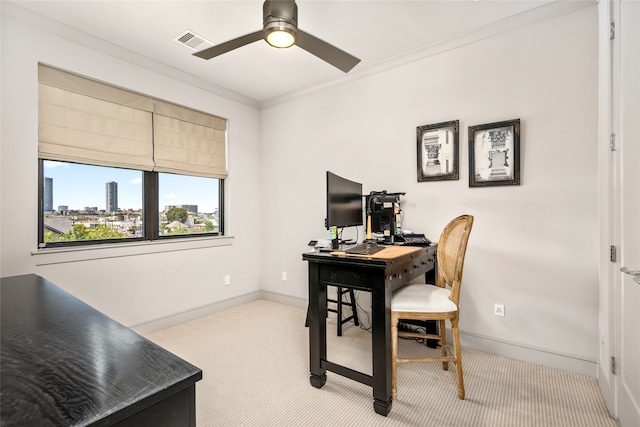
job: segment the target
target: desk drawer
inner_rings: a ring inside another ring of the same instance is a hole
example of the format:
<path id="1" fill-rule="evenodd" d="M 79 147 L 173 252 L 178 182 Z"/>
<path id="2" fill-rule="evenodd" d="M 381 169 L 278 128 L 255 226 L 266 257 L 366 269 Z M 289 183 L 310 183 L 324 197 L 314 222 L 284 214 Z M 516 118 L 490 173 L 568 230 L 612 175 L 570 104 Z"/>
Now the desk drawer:
<path id="1" fill-rule="evenodd" d="M 379 280 L 381 273 L 369 268 L 355 268 L 351 266 L 336 266 L 330 269 L 321 269 L 319 275 L 319 281 L 324 284 L 338 286 L 346 286 L 361 290 L 370 291 L 376 280 Z"/>
<path id="2" fill-rule="evenodd" d="M 386 283 L 390 284 L 394 289 L 399 286 L 418 278 L 435 268 L 435 258 L 432 253 L 422 252 L 420 256 L 394 265 L 387 270 L 386 279 Z"/>
<path id="3" fill-rule="evenodd" d="M 381 275 L 381 268 L 361 267 L 350 265 L 335 265 L 327 269 L 320 269 L 319 274 L 319 281 L 327 285 L 346 286 L 361 290 L 370 291 L 375 282 L 380 283 Z M 400 259 L 388 264 L 384 270 L 384 284 L 394 289 L 415 279 L 434 269 L 435 265 L 435 259 L 434 254 L 424 251 L 415 256 L 410 256 Z"/>

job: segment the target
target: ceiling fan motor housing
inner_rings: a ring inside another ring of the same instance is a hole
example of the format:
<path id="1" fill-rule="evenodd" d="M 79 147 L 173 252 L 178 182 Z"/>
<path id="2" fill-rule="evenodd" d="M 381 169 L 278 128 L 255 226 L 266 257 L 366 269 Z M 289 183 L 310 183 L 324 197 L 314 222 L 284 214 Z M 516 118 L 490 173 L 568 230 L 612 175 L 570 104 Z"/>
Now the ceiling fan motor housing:
<path id="1" fill-rule="evenodd" d="M 275 31 L 283 31 L 292 35 L 295 41 L 297 38 L 297 23 L 298 11 L 295 1 L 276 1 L 266 0 L 263 5 L 263 31 L 265 39 L 267 39 L 268 35 Z"/>

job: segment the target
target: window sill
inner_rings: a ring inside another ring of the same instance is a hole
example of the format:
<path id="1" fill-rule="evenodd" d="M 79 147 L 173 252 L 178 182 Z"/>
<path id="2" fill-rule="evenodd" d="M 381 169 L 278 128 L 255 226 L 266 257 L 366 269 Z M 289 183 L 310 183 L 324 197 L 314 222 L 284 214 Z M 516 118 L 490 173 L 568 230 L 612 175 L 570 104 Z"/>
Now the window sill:
<path id="1" fill-rule="evenodd" d="M 103 259 L 133 256 L 178 251 L 227 246 L 232 245 L 234 237 L 230 236 L 216 236 L 214 237 L 206 237 L 157 241 L 147 241 L 87 246 L 78 247 L 41 249 L 30 252 L 35 258 L 37 266 Z"/>

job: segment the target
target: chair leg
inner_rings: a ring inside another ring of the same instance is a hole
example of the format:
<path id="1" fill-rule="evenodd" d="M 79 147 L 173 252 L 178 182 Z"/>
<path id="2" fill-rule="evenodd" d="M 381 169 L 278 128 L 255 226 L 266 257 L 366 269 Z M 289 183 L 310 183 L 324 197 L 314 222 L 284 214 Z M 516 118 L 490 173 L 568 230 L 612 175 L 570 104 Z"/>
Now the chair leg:
<path id="1" fill-rule="evenodd" d="M 392 313 L 391 319 L 392 347 L 392 400 L 396 400 L 397 394 L 397 385 L 396 387 L 397 379 L 397 358 L 398 336 L 398 328 L 399 318 Z"/>
<path id="2" fill-rule="evenodd" d="M 444 357 L 448 357 L 447 350 L 446 327 L 446 320 L 439 320 L 438 325 L 442 355 Z M 443 370 L 448 370 L 449 363 L 446 361 L 442 362 L 443 366 Z"/>
<path id="3" fill-rule="evenodd" d="M 353 289 L 349 289 L 338 286 L 336 286 L 336 298 L 332 299 L 327 294 L 327 303 L 332 303 L 336 304 L 336 308 L 327 307 L 327 317 L 329 312 L 333 312 L 336 313 L 337 323 L 337 336 L 342 336 L 343 329 L 343 325 L 352 319 L 356 327 L 360 325 L 360 324 L 357 312 L 355 296 Z M 351 315 L 345 316 L 343 312 L 343 308 L 345 305 L 351 309 Z M 348 295 L 349 299 L 345 300 L 345 295 Z M 308 326 L 308 319 L 306 324 Z"/>
<path id="4" fill-rule="evenodd" d="M 465 393 L 463 377 L 462 364 L 460 345 L 459 333 L 458 326 L 458 319 L 456 318 L 451 320 L 452 326 L 452 333 L 454 350 L 456 362 L 458 385 L 458 393 L 460 401 L 465 399 Z"/>

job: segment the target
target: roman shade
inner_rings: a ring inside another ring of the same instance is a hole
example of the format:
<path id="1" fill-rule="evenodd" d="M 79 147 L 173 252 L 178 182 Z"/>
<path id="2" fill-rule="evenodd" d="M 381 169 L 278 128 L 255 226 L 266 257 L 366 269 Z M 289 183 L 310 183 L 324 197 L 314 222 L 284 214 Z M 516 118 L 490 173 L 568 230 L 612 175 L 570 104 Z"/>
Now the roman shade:
<path id="1" fill-rule="evenodd" d="M 226 120 L 162 101 L 156 100 L 154 104 L 154 149 L 155 171 L 219 178 L 226 178 Z"/>
<path id="2" fill-rule="evenodd" d="M 105 84 L 54 68 L 39 63 L 38 73 L 39 83 L 39 157 L 45 159 L 149 171 L 164 172 L 224 179 L 227 175 L 226 164 L 226 120 L 221 118 L 127 90 Z"/>

